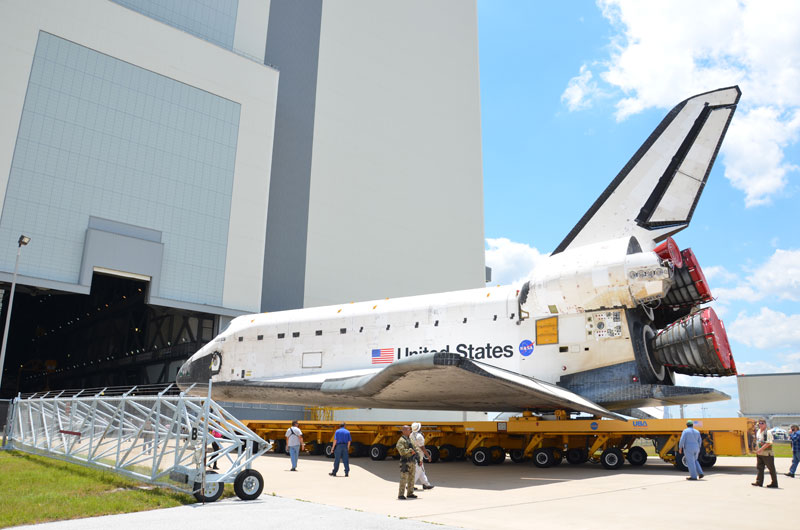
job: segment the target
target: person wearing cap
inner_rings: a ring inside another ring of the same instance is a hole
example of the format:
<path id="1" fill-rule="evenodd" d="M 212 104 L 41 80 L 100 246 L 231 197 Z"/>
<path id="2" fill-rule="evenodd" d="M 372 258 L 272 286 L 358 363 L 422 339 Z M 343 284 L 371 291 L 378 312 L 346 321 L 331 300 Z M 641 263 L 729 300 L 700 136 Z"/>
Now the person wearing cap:
<path id="1" fill-rule="evenodd" d="M 401 429 L 401 436 L 396 445 L 397 452 L 400 457 L 400 468 L 401 474 L 400 478 L 398 500 L 415 499 L 418 497 L 414 494 L 414 481 L 417 456 L 413 443 L 410 438 L 412 428 L 407 425 L 403 425 Z"/>
<path id="2" fill-rule="evenodd" d="M 770 488 L 778 488 L 777 475 L 774 462 L 773 444 L 774 440 L 772 432 L 767 429 L 766 420 L 762 418 L 758 422 L 758 428 L 756 432 L 757 480 L 751 485 L 759 487 L 763 486 L 764 472 L 765 465 L 769 469 L 772 481 L 767 487 Z"/>
<path id="3" fill-rule="evenodd" d="M 698 462 L 699 453 L 702 446 L 702 437 L 699 431 L 694 428 L 694 423 L 691 419 L 686 422 L 687 427 L 682 432 L 679 444 L 679 452 L 685 456 L 686 464 L 690 474 L 687 480 L 697 480 L 704 477 L 703 471 Z"/>
<path id="4" fill-rule="evenodd" d="M 792 452 L 792 462 L 788 472 L 784 475 L 794 478 L 796 469 L 800 460 L 800 427 L 795 424 L 790 426 L 790 433 L 789 437 L 791 442 Z"/>
<path id="5" fill-rule="evenodd" d="M 410 438 L 418 455 L 419 460 L 416 466 L 415 477 L 415 484 L 420 483 L 422 486 L 423 490 L 433 489 L 434 487 L 428 480 L 424 467 L 423 461 L 426 457 L 430 461 L 430 452 L 425 449 L 424 436 L 420 431 L 422 425 L 418 422 L 414 422 L 411 426 L 412 433 Z"/>

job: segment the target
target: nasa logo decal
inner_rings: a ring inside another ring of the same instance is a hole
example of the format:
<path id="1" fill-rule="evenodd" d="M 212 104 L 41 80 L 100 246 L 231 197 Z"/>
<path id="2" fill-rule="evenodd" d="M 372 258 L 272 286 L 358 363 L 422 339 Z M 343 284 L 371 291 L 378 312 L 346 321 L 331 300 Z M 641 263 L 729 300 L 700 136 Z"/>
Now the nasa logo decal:
<path id="1" fill-rule="evenodd" d="M 534 344 L 529 340 L 523 340 L 519 346 L 519 350 L 522 356 L 528 356 L 532 354 L 534 349 Z"/>
<path id="2" fill-rule="evenodd" d="M 590 428 L 593 430 L 597 430 L 599 426 L 597 422 L 593 422 L 590 424 Z"/>

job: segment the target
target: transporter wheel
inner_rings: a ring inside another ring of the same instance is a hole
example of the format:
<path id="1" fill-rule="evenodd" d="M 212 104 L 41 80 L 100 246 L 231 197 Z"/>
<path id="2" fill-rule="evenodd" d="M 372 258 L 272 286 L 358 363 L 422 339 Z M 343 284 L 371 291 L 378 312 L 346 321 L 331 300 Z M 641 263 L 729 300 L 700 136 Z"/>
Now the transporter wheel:
<path id="1" fill-rule="evenodd" d="M 492 464 L 501 464 L 505 461 L 506 457 L 506 451 L 500 446 L 490 446 L 489 451 L 490 455 Z"/>
<path id="2" fill-rule="evenodd" d="M 312 455 L 322 455 L 324 452 L 324 444 L 318 441 L 313 441 L 315 442 L 311 442 L 311 447 L 308 452 Z"/>
<path id="3" fill-rule="evenodd" d="M 456 447 L 450 444 L 445 444 L 438 447 L 440 459 L 445 462 L 450 462 L 456 459 Z"/>
<path id="4" fill-rule="evenodd" d="M 513 463 L 522 463 L 526 460 L 523 449 L 513 449 L 509 451 L 509 455 Z"/>
<path id="5" fill-rule="evenodd" d="M 534 451 L 533 456 L 533 462 L 536 467 L 545 468 L 553 466 L 554 456 L 551 448 L 539 448 Z"/>
<path id="6" fill-rule="evenodd" d="M 488 448 L 481 447 L 474 450 L 472 454 L 471 459 L 474 464 L 478 466 L 487 466 L 491 461 L 491 454 Z"/>
<path id="7" fill-rule="evenodd" d="M 439 449 L 435 446 L 429 446 L 431 447 L 426 446 L 426 448 L 430 453 L 430 458 L 429 462 L 431 463 L 435 463 L 439 461 L 440 459 L 440 453 Z"/>
<path id="8" fill-rule="evenodd" d="M 251 469 L 246 469 L 238 474 L 234 482 L 234 491 L 239 498 L 246 501 L 253 500 L 259 497 L 263 491 L 264 485 L 264 481 L 262 476 L 258 471 Z"/>
<path id="9" fill-rule="evenodd" d="M 279 439 L 274 441 L 273 451 L 278 454 L 285 453 L 287 453 L 287 449 L 286 440 L 282 439 Z"/>
<path id="10" fill-rule="evenodd" d="M 611 447 L 602 452 L 600 460 L 603 467 L 610 470 L 619 469 L 624 463 L 622 452 L 619 448 Z"/>
<path id="11" fill-rule="evenodd" d="M 334 443 L 330 442 L 325 445 L 324 452 L 324 453 L 328 458 L 332 458 L 334 457 L 333 444 Z"/>
<path id="12" fill-rule="evenodd" d="M 354 457 L 361 457 L 366 455 L 367 450 L 365 444 L 358 442 L 352 442 L 350 446 L 350 455 Z"/>
<path id="13" fill-rule="evenodd" d="M 569 464 L 574 465 L 578 465 L 584 463 L 588 460 L 588 452 L 586 449 L 578 448 L 570 448 L 566 453 L 566 459 Z"/>
<path id="14" fill-rule="evenodd" d="M 638 446 L 634 446 L 629 450 L 627 455 L 627 459 L 631 465 L 636 466 L 640 466 L 644 465 L 648 457 L 647 453 L 643 448 Z"/>
<path id="15" fill-rule="evenodd" d="M 222 496 L 224 489 L 224 483 L 216 482 L 207 483 L 205 489 L 201 488 L 201 483 L 195 481 L 193 489 L 198 490 L 193 494 L 198 502 L 209 503 L 216 501 Z"/>
<path id="16" fill-rule="evenodd" d="M 684 472 L 688 471 L 688 467 L 686 462 L 685 455 L 681 453 L 675 453 L 675 459 L 673 463 L 674 467 L 680 471 Z"/>
<path id="17" fill-rule="evenodd" d="M 554 460 L 553 458 L 553 466 L 557 466 L 561 464 L 563 459 L 563 452 L 560 450 L 555 448 L 551 448 L 551 452 L 553 453 Z"/>
<path id="18" fill-rule="evenodd" d="M 466 454 L 466 448 L 462 447 L 456 447 L 454 450 L 455 459 L 460 461 L 461 460 L 465 460 L 467 455 Z"/>
<path id="19" fill-rule="evenodd" d="M 372 444 L 369 449 L 369 455 L 371 459 L 377 461 L 381 461 L 385 459 L 388 453 L 387 447 L 382 444 Z"/>
<path id="20" fill-rule="evenodd" d="M 699 456 L 698 460 L 702 468 L 712 468 L 715 464 L 717 460 L 717 456 L 709 454 L 702 452 Z"/>

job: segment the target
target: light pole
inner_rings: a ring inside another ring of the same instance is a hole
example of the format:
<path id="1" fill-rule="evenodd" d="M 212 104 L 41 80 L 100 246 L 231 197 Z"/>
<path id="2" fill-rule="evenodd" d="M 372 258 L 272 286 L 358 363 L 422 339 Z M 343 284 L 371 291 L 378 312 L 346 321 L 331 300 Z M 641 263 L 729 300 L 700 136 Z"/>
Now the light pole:
<path id="1" fill-rule="evenodd" d="M 2 346 L 0 348 L 0 390 L 2 387 L 2 380 L 6 348 L 14 297 L 18 270 L 19 261 L 21 253 L 21 248 L 30 242 L 30 237 L 21 234 L 18 241 L 18 250 L 15 263 L 15 267 L 12 280 L 12 284 L 9 299 L 5 324 L 2 342 Z"/>

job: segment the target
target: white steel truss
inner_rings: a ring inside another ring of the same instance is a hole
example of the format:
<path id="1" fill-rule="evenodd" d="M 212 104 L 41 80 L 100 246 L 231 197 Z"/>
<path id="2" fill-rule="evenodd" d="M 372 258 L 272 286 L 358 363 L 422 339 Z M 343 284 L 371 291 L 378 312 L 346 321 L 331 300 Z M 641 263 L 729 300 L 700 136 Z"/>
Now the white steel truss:
<path id="1" fill-rule="evenodd" d="M 115 472 L 140 481 L 193 494 L 202 502 L 216 501 L 222 493 L 224 483 L 233 483 L 237 495 L 244 500 L 254 499 L 262 493 L 264 482 L 260 474 L 251 468 L 252 461 L 271 449 L 272 444 L 262 439 L 210 398 L 186 395 L 166 395 L 171 386 L 155 395 L 140 395 L 135 386 L 122 392 L 114 389 L 103 389 L 90 395 L 81 391 L 73 395 L 52 392 L 14 400 L 7 429 L 9 433 L 9 448 Z"/>

